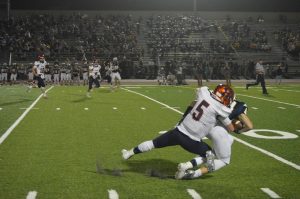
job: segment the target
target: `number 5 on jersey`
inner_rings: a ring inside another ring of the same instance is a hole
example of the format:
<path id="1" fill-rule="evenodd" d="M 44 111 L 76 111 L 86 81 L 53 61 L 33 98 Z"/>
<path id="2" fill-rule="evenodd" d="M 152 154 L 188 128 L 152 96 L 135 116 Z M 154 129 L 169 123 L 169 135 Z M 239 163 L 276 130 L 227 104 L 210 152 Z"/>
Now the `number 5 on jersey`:
<path id="1" fill-rule="evenodd" d="M 202 101 L 201 102 L 198 106 L 197 105 L 196 111 L 194 111 L 192 115 L 194 120 L 199 121 L 201 118 L 203 114 L 203 110 L 202 107 L 204 106 L 206 109 L 209 105 L 209 103 L 204 100 Z"/>

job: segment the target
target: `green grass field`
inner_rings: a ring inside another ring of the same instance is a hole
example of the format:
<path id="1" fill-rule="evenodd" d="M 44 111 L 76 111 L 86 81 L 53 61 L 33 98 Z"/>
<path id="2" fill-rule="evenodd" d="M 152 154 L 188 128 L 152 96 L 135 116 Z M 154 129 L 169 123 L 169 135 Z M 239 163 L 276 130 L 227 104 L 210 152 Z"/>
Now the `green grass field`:
<path id="1" fill-rule="evenodd" d="M 178 147 L 172 147 L 154 150 L 150 152 L 135 156 L 127 161 L 122 160 L 120 151 L 124 148 L 128 149 L 146 140 L 150 140 L 159 135 L 158 132 L 172 129 L 181 117 L 179 113 L 161 104 L 161 102 L 182 112 L 194 98 L 195 86 L 174 87 L 160 86 L 126 86 L 114 92 L 110 92 L 107 87 L 92 91 L 92 98 L 85 98 L 86 87 L 54 87 L 48 92 L 49 99 L 41 98 L 5 140 L 0 145 L 0 199 L 33 198 L 29 193 L 35 191 L 36 198 L 46 199 L 71 198 L 117 198 L 109 195 L 109 190 L 115 190 L 120 198 L 137 199 L 151 199 L 156 198 L 175 199 L 193 198 L 186 190 L 193 189 L 204 199 L 233 199 L 238 198 L 267 199 L 272 197 L 265 193 L 260 188 L 269 188 L 282 198 L 291 199 L 300 199 L 300 138 L 285 139 L 269 139 L 280 135 L 273 131 L 281 131 L 300 136 L 300 85 L 286 85 L 278 86 L 268 88 L 269 96 L 262 95 L 260 87 L 253 87 L 246 91 L 243 85 L 234 87 L 238 98 L 248 104 L 248 114 L 254 124 L 254 129 L 266 129 L 255 133 L 266 136 L 269 140 L 245 135 L 233 135 L 239 139 L 275 155 L 279 160 L 248 146 L 236 140 L 233 145 L 233 151 L 230 165 L 216 172 L 195 180 L 175 180 L 173 176 L 177 169 L 177 164 L 191 159 L 195 156 Z M 2 136 L 6 131 L 37 98 L 40 94 L 39 89 L 34 89 L 28 94 L 23 86 L 1 86 L 0 91 L 0 136 Z"/>

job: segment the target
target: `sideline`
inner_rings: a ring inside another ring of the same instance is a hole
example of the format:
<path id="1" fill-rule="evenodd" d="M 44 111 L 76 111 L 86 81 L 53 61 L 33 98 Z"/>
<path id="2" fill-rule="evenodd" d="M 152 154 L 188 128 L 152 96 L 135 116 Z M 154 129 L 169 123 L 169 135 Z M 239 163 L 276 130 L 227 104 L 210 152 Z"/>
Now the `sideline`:
<path id="1" fill-rule="evenodd" d="M 235 140 L 240 143 L 245 145 L 262 153 L 279 161 L 294 168 L 298 170 L 300 170 L 300 166 L 296 164 L 278 156 L 261 148 L 258 147 L 233 136 L 232 136 L 234 140 Z M 164 106 L 182 115 L 183 113 L 180 111 L 169 106 L 170 105 L 165 104 L 147 96 L 142 94 L 128 89 L 122 88 L 124 90 L 133 93 L 137 95 L 139 95 L 148 99 Z"/>
<path id="2" fill-rule="evenodd" d="M 24 118 L 29 112 L 37 103 L 42 97 L 44 95 L 42 94 L 29 106 L 31 107 L 28 107 L 18 119 L 12 124 L 0 138 L 0 146 L 10 134 Z M 51 90 L 54 86 L 52 86 L 44 92 L 46 92 L 46 93 Z"/>

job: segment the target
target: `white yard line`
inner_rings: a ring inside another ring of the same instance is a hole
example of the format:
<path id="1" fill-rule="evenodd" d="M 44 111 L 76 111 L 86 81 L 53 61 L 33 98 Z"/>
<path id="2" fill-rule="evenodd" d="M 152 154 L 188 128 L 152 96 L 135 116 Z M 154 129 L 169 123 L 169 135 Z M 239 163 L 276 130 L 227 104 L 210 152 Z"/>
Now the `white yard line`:
<path id="1" fill-rule="evenodd" d="M 17 126 L 24 118 L 29 112 L 37 103 L 43 96 L 43 94 L 41 94 L 29 107 L 29 108 L 25 110 L 21 116 L 12 124 L 0 138 L 0 146 L 4 141 Z M 45 91 L 47 93 L 49 91 L 54 87 L 52 85 L 50 88 Z"/>
<path id="2" fill-rule="evenodd" d="M 259 108 L 255 107 L 251 107 L 252 109 L 257 110 Z"/>
<path id="3" fill-rule="evenodd" d="M 187 192 L 191 195 L 193 199 L 202 199 L 202 198 L 199 193 L 198 193 L 193 189 L 187 189 Z"/>
<path id="4" fill-rule="evenodd" d="M 300 166 L 296 164 L 278 156 L 272 153 L 260 148 L 253 145 L 240 139 L 233 136 L 232 136 L 235 140 L 245 145 L 262 153 L 277 160 L 294 168 L 298 170 L 300 170 Z M 166 104 L 165 104 L 147 96 L 137 92 L 122 88 L 123 89 L 127 91 L 144 97 L 148 99 L 164 106 L 167 107 L 172 110 L 182 115 L 183 113 L 171 107 Z"/>
<path id="5" fill-rule="evenodd" d="M 109 190 L 108 191 L 109 195 L 109 199 L 119 199 L 119 196 L 117 192 L 116 191 L 116 190 L 111 189 Z"/>
<path id="6" fill-rule="evenodd" d="M 300 107 L 300 105 L 296 104 L 288 103 L 274 100 L 268 99 L 257 97 L 252 96 L 248 95 L 241 94 L 237 94 L 237 95 L 251 98 L 258 99 L 262 100 L 267 101 L 278 103 L 292 106 Z"/>
<path id="7" fill-rule="evenodd" d="M 272 198 L 276 199 L 281 198 L 279 195 L 270 189 L 268 188 L 261 188 L 261 190 Z"/>
<path id="8" fill-rule="evenodd" d="M 132 91 L 128 89 L 122 88 L 122 89 L 135 94 L 142 96 L 161 105 L 174 111 L 180 114 L 184 114 L 183 113 L 176 109 L 168 105 L 158 101 L 154 99 L 140 93 L 133 91 Z"/>
<path id="9" fill-rule="evenodd" d="M 270 152 L 258 147 L 251 144 L 240 139 L 233 136 L 232 136 L 235 140 L 251 148 L 261 152 L 262 153 L 277 160 L 294 168 L 298 170 L 300 170 L 300 166 L 283 158 L 280 157 Z"/>
<path id="10" fill-rule="evenodd" d="M 275 89 L 278 91 L 283 91 L 294 92 L 299 93 L 300 91 L 296 90 L 292 90 L 282 89 Z"/>
<path id="11" fill-rule="evenodd" d="M 282 109 L 283 110 L 287 108 L 283 107 L 277 107 L 278 109 Z"/>
<path id="12" fill-rule="evenodd" d="M 26 197 L 26 199 L 35 199 L 37 195 L 37 192 L 35 191 L 30 191 Z"/>

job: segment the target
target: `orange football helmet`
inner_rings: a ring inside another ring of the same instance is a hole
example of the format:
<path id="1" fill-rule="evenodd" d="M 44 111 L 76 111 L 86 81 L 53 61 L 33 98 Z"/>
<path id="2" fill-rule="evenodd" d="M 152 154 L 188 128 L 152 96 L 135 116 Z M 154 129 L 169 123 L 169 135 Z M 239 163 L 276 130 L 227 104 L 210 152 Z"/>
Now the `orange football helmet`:
<path id="1" fill-rule="evenodd" d="M 214 89 L 213 93 L 220 99 L 220 102 L 226 106 L 229 106 L 233 101 L 235 97 L 235 95 L 233 89 L 226 85 L 220 84 Z"/>

